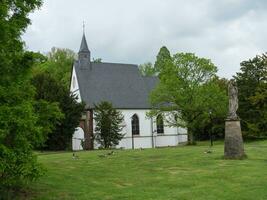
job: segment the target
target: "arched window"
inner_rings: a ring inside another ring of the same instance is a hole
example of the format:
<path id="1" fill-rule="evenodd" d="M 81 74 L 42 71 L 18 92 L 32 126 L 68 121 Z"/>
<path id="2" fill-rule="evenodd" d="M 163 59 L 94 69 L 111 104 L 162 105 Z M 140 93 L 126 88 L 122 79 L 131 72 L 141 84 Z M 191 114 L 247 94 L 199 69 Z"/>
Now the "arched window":
<path id="1" fill-rule="evenodd" d="M 137 115 L 135 113 L 132 117 L 132 122 L 131 120 L 132 128 L 132 135 L 139 135 L 140 134 L 139 131 L 139 119 Z"/>
<path id="2" fill-rule="evenodd" d="M 162 115 L 159 114 L 156 119 L 157 127 L 157 133 L 162 134 L 164 133 L 164 124 Z"/>

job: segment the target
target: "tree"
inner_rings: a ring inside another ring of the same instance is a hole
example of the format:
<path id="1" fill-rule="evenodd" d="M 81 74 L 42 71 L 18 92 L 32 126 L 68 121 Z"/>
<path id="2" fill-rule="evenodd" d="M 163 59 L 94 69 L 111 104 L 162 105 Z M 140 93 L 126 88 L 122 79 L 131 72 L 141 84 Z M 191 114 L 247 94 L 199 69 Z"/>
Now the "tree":
<path id="1" fill-rule="evenodd" d="M 258 121 L 257 121 L 253 123 L 248 123 L 248 127 L 249 131 L 253 134 L 254 137 L 262 138 L 262 137 L 266 138 L 267 134 L 267 123 L 266 125 L 267 119 L 267 82 L 262 82 L 257 88 L 255 95 L 250 97 L 249 100 L 256 109 L 256 111 L 258 114 Z M 267 73 L 266 76 L 267 78 Z"/>
<path id="2" fill-rule="evenodd" d="M 104 101 L 95 106 L 94 118 L 96 123 L 95 132 L 95 137 L 96 141 L 100 143 L 101 146 L 105 148 L 109 148 L 119 144 L 119 142 L 123 137 L 125 135 L 120 132 L 123 130 L 124 125 L 122 125 L 123 121 L 124 121 L 123 116 L 120 112 L 113 108 L 111 103 L 107 102 Z"/>
<path id="3" fill-rule="evenodd" d="M 139 65 L 139 69 L 140 73 L 144 76 L 155 76 L 157 75 L 156 71 L 151 62 L 149 62 Z"/>
<path id="4" fill-rule="evenodd" d="M 241 72 L 237 73 L 235 77 L 238 87 L 239 93 L 238 98 L 239 96 L 239 105 L 238 114 L 241 119 L 242 131 L 245 137 L 262 137 L 267 135 L 266 130 L 266 126 L 264 125 L 267 121 L 264 121 L 265 116 L 264 112 L 265 112 L 266 99 L 265 99 L 264 95 L 266 91 L 267 69 L 267 55 L 263 53 L 263 55 L 255 57 L 246 61 L 241 62 Z"/>
<path id="5" fill-rule="evenodd" d="M 155 72 L 160 73 L 168 63 L 172 59 L 169 51 L 167 48 L 168 47 L 163 46 L 162 48 L 161 46 L 159 53 L 157 55 L 156 60 L 154 65 L 155 71 Z"/>
<path id="6" fill-rule="evenodd" d="M 36 115 L 38 116 L 37 121 L 37 126 L 39 127 L 42 134 L 37 135 L 39 136 L 34 140 L 36 141 L 33 145 L 34 149 L 39 149 L 44 147 L 49 135 L 55 131 L 56 127 L 61 121 L 64 117 L 64 115 L 61 111 L 57 102 L 49 102 L 42 99 L 41 99 L 34 101 L 34 110 Z"/>
<path id="7" fill-rule="evenodd" d="M 102 59 L 101 58 L 97 58 L 95 59 L 94 57 L 92 62 L 95 63 L 102 63 Z"/>
<path id="8" fill-rule="evenodd" d="M 194 131 L 196 135 L 196 139 L 201 140 L 205 140 L 210 139 L 210 137 L 219 139 L 223 139 L 224 138 L 225 126 L 225 120 L 227 113 L 227 106 L 225 107 L 221 107 L 222 109 L 216 111 L 218 112 L 214 113 L 212 109 L 207 113 L 199 118 L 194 125 Z M 224 78 L 220 78 L 216 76 L 212 80 L 219 88 L 221 92 L 225 94 L 225 96 L 227 95 L 228 85 L 228 80 Z M 226 102 L 223 103 L 226 104 Z"/>
<path id="9" fill-rule="evenodd" d="M 222 91 L 214 81 L 216 75 L 217 69 L 211 61 L 207 59 L 198 57 L 191 53 L 178 53 L 173 56 L 172 60 L 167 61 L 159 74 L 160 80 L 158 86 L 151 92 L 150 99 L 151 103 L 154 109 L 151 113 L 153 115 L 162 112 L 168 112 L 173 114 L 175 121 L 169 121 L 169 125 L 185 127 L 188 129 L 188 134 L 189 144 L 194 144 L 194 128 L 196 123 L 205 116 L 208 116 L 209 111 L 212 110 L 213 114 L 216 115 L 221 112 L 226 114 L 227 102 L 227 97 L 224 91 Z"/>
<path id="10" fill-rule="evenodd" d="M 50 106 L 57 104 L 61 112 L 61 116 L 59 116 L 59 120 L 55 120 L 55 118 L 50 119 L 45 113 L 40 116 L 44 116 L 46 120 L 49 119 L 49 123 L 55 124 L 55 128 L 50 131 L 47 137 L 44 148 L 51 150 L 64 150 L 69 148 L 72 136 L 76 128 L 79 124 L 82 113 L 84 109 L 84 103 L 78 103 L 76 97 L 69 94 L 69 90 L 63 86 L 61 82 L 57 81 L 54 76 L 46 72 L 42 72 L 37 74 L 33 77 L 32 82 L 36 89 L 36 93 L 35 98 L 37 102 L 41 102 L 42 108 L 47 105 L 46 102 L 50 103 Z M 40 109 L 41 112 L 44 109 Z"/>
<path id="11" fill-rule="evenodd" d="M 19 1 L 1 1 L 0 8 L 0 71 L 1 75 L 0 84 L 0 189 L 1 197 L 5 198 L 5 191 L 9 191 L 16 186 L 21 186 L 21 184 L 38 178 L 43 173 L 41 167 L 37 162 L 36 157 L 32 151 L 32 147 L 41 133 L 40 129 L 37 125 L 37 117 L 34 111 L 33 102 L 34 90 L 29 81 L 30 73 L 30 69 L 35 62 L 34 53 L 24 51 L 24 44 L 21 40 L 21 35 L 25 30 L 30 21 L 28 17 L 28 14 L 41 6 L 41 0 L 21 0 Z"/>
<path id="12" fill-rule="evenodd" d="M 56 80 L 60 81 L 63 85 L 64 87 L 68 89 L 70 85 L 70 80 L 72 67 L 75 59 L 76 55 L 72 50 L 63 48 L 57 48 L 53 47 L 49 53 L 47 55 L 45 62 L 38 63 L 35 67 L 34 69 L 34 73 L 43 72 L 48 72 L 54 76 Z"/>

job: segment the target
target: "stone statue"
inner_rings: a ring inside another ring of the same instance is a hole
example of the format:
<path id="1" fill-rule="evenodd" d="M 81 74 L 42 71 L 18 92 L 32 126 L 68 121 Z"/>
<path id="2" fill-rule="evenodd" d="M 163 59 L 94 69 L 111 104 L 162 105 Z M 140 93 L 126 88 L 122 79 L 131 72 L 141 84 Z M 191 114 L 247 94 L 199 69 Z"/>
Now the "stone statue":
<path id="1" fill-rule="evenodd" d="M 231 79 L 228 86 L 229 103 L 229 110 L 227 119 L 234 120 L 238 120 L 239 118 L 236 113 L 236 112 L 238 108 L 238 89 L 236 83 L 233 79 Z"/>
<path id="2" fill-rule="evenodd" d="M 240 120 L 236 113 L 236 112 L 238 108 L 238 91 L 236 82 L 232 79 L 231 79 L 228 86 L 229 104 L 229 109 L 228 116 L 225 122 L 225 138 L 224 157 L 227 159 L 241 159 L 246 157 L 244 150 L 242 135 L 241 129 Z"/>

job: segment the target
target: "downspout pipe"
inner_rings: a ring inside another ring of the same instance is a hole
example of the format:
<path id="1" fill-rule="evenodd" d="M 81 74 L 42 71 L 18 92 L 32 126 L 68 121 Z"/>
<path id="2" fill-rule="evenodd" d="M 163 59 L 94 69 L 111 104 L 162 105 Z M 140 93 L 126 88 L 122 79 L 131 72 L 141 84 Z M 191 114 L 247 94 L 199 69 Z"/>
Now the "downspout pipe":
<path id="1" fill-rule="evenodd" d="M 151 139 L 152 147 L 153 149 L 154 147 L 154 137 L 153 124 L 153 120 L 151 116 L 150 120 L 151 118 L 151 137 L 152 141 Z"/>

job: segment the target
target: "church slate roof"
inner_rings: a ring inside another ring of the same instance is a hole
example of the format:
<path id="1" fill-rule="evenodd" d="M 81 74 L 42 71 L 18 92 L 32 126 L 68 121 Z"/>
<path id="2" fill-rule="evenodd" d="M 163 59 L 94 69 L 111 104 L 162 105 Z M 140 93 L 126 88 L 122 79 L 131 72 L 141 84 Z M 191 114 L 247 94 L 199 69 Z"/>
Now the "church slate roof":
<path id="1" fill-rule="evenodd" d="M 81 98 L 86 104 L 88 108 L 94 108 L 94 104 L 96 104 L 102 101 L 108 101 L 112 103 L 115 108 L 128 109 L 147 109 L 151 108 L 149 101 L 149 94 L 156 85 L 158 81 L 158 77 L 143 77 L 140 73 L 137 65 L 128 64 L 108 63 L 95 63 L 91 62 L 87 67 L 81 66 L 77 60 L 74 65 L 76 73 L 80 91 Z"/>

